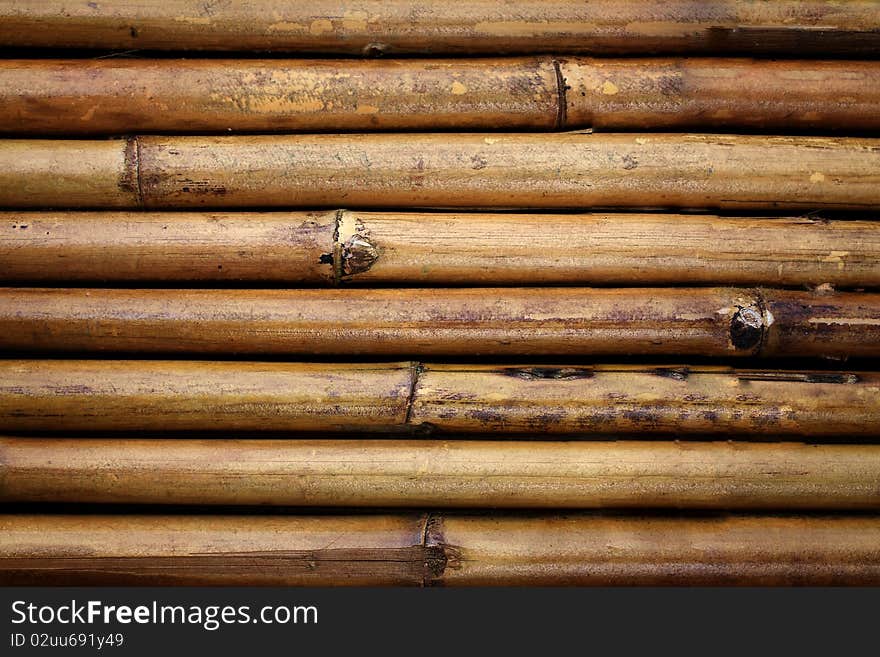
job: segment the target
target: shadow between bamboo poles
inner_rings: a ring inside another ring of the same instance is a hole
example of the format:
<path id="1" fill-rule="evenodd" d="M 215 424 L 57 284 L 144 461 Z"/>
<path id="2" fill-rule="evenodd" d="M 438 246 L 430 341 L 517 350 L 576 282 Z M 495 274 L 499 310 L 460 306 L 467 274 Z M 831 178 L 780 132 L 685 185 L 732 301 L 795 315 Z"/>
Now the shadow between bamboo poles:
<path id="1" fill-rule="evenodd" d="M 880 426 L 880 373 L 741 370 L 719 367 L 702 367 L 430 365 L 414 363 L 371 364 L 150 361 L 1 360 L 0 365 L 0 431 L 339 431 L 597 435 L 628 434 L 654 435 L 789 436 L 819 437 L 830 436 L 877 436 Z"/>
<path id="2" fill-rule="evenodd" d="M 780 210 L 808 209 L 873 210 L 880 204 L 880 139 L 672 134 L 491 134 L 398 134 L 150 137 L 145 135 L 116 141 L 12 139 L 0 141 L 0 205 L 13 207 L 118 208 L 256 207 L 418 207 L 579 208 L 600 207 Z"/>
<path id="3" fill-rule="evenodd" d="M 0 438 L 0 503 L 36 503 L 188 505 L 264 505 L 309 507 L 524 508 L 569 509 L 610 508 L 649 509 L 880 510 L 880 445 L 809 445 L 794 443 L 762 443 L 631 441 L 593 442 L 354 439 L 225 440 L 115 438 Z"/>
<path id="4" fill-rule="evenodd" d="M 144 132 L 327 132 L 393 130 L 544 130 L 590 128 L 607 131 L 729 129 L 786 132 L 793 130 L 825 130 L 872 131 L 880 128 L 880 63 L 869 61 L 764 61 L 729 59 L 591 59 L 546 57 L 520 58 L 379 61 L 210 59 L 205 60 L 131 59 L 61 60 L 5 60 L 0 63 L 0 132 L 63 135 L 114 135 Z"/>
<path id="5" fill-rule="evenodd" d="M 34 3 L 4 0 L 0 4 L 0 46 L 27 47 L 181 50 L 253 50 L 374 56 L 401 53 L 438 54 L 477 54 L 571 52 L 606 53 L 748 53 L 813 55 L 820 54 L 874 54 L 880 44 L 880 23 L 875 2 L 828 2 L 809 0 L 777 3 L 747 0 L 707 3 L 702 0 L 628 2 L 624 0 L 562 0 L 551 4 L 522 1 L 501 3 L 491 0 L 475 0 L 465 3 L 443 0 L 363 0 L 354 4 L 330 0 L 296 3 L 276 0 L 208 6 L 187 0 L 149 0 L 136 3 L 104 2 L 95 6 L 51 0 Z"/>
<path id="6" fill-rule="evenodd" d="M 463 288 L 287 290 L 141 290 L 58 288 L 0 288 L 0 349 L 11 351 L 219 354 L 427 355 L 438 356 L 503 355 L 627 355 L 880 357 L 880 293 L 823 293 L 741 288 L 564 288 Z"/>
<path id="7" fill-rule="evenodd" d="M 873 516 L 796 517 L 750 516 L 686 518 L 590 516 L 465 516 L 434 513 L 427 516 L 103 516 L 0 515 L 0 583 L 11 585 L 348 585 L 787 585 L 877 585 L 880 581 L 880 522 Z"/>
<path id="8" fill-rule="evenodd" d="M 100 282 L 257 283 L 300 285 L 545 285 L 578 283 L 613 285 L 724 284 L 786 286 L 827 283 L 842 287 L 880 287 L 880 221 L 826 220 L 803 217 L 760 218 L 654 214 L 540 214 L 377 212 L 339 210 L 327 212 L 130 212 L 0 211 L 0 281 L 60 283 Z"/>

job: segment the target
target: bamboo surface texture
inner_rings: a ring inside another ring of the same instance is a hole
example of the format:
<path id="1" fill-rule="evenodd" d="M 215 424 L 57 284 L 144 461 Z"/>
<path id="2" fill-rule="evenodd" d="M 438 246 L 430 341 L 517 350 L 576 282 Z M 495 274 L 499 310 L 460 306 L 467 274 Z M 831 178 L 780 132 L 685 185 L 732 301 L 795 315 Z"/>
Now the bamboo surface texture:
<path id="1" fill-rule="evenodd" d="M 594 284 L 643 285 L 718 284 L 786 286 L 829 283 L 841 287 L 880 287 L 880 221 L 826 220 L 803 217 L 760 218 L 651 214 L 542 214 L 366 212 L 341 210 L 333 212 L 88 212 L 0 211 L 0 281 L 42 283 L 129 281 L 133 283 L 166 282 L 210 284 L 241 281 L 295 286 L 372 285 L 517 285 Z"/>
<path id="2" fill-rule="evenodd" d="M 0 60 L 0 128 L 1 132 L 70 135 L 248 131 L 253 132 L 312 131 L 568 129 L 589 128 L 600 130 L 758 129 L 779 132 L 809 129 L 868 131 L 880 129 L 880 64 L 872 61 L 770 61 L 739 59 L 561 59 L 539 58 L 369 61 L 213 59 L 205 60 L 130 59 L 66 60 Z"/>
<path id="3" fill-rule="evenodd" d="M 616 434 L 697 434 L 754 437 L 790 436 L 819 437 L 880 435 L 880 373 L 733 369 L 721 367 L 551 366 L 300 363 L 148 361 L 0 360 L 0 431 L 231 431 L 406 432 L 611 435 Z"/>
<path id="4" fill-rule="evenodd" d="M 563 288 L 450 288 L 291 290 L 147 290 L 59 288 L 0 288 L 0 350 L 15 351 L 182 353 L 216 354 L 455 355 L 676 355 L 699 356 L 880 356 L 880 293 L 826 293 L 742 288 Z"/>
<path id="5" fill-rule="evenodd" d="M 252 207 L 292 206 L 323 207 L 493 207 L 506 208 L 665 207 L 737 209 L 803 209 L 874 210 L 880 203 L 880 140 L 864 138 L 797 137 L 673 134 L 520 134 L 492 133 L 484 134 L 405 134 L 136 137 L 122 140 L 0 140 L 0 205 L 10 207 L 125 208 Z"/>
<path id="6" fill-rule="evenodd" d="M 375 55 L 401 53 L 468 53 L 479 54 L 565 52 L 621 53 L 675 52 L 835 53 L 874 53 L 880 43 L 880 14 L 876 0 L 845 0 L 833 3 L 816 0 L 718 0 L 632 1 L 622 0 L 554 0 L 550 2 L 478 0 L 459 2 L 452 0 L 314 0 L 308 3 L 279 0 L 257 0 L 245 3 L 207 3 L 194 0 L 105 0 L 99 3 L 56 1 L 1 0 L 0 5 L 0 46 L 148 49 L 264 50 Z"/>
<path id="7" fill-rule="evenodd" d="M 464 516 L 434 514 L 386 516 L 102 516 L 0 515 L 0 584 L 202 585 L 606 585 L 610 584 L 673 585 L 877 585 L 880 581 L 880 521 L 874 516 L 794 517 L 754 516 L 694 518 L 571 516 Z"/>
<path id="8" fill-rule="evenodd" d="M 222 505 L 266 505 L 336 507 L 509 508 L 579 509 L 602 508 L 880 510 L 880 445 L 808 445 L 793 443 L 586 441 L 577 442 L 360 439 L 209 440 L 108 438 L 100 439 L 33 439 L 0 437 L 0 502 Z"/>

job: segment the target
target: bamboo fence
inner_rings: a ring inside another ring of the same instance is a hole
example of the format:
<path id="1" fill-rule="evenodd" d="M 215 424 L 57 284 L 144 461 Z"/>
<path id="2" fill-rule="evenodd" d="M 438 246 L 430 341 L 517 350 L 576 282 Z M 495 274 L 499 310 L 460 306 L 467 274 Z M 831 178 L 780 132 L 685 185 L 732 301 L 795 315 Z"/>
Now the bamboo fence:
<path id="1" fill-rule="evenodd" d="M 880 0 L 574 1 L 255 0 L 251 2 L 0 0 L 0 504 L 0 585 L 880 585 L 880 63 Z"/>

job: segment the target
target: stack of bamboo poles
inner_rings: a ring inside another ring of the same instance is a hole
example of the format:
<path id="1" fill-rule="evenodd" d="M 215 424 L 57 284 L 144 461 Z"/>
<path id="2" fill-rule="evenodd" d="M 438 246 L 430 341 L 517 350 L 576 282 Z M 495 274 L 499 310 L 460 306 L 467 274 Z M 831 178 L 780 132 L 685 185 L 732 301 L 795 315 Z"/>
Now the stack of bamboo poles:
<path id="1" fill-rule="evenodd" d="M 880 1 L 583 1 L 403 0 L 256 2 L 0 0 L 0 282 L 0 529 L 0 582 L 8 584 L 880 584 L 880 222 L 880 61 Z"/>

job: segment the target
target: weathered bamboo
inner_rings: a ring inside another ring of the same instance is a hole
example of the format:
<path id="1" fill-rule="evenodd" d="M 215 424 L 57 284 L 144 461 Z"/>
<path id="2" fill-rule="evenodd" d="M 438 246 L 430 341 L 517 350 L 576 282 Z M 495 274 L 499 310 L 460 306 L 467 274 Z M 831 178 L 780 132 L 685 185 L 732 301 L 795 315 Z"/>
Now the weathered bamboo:
<path id="1" fill-rule="evenodd" d="M 240 207 L 357 205 L 367 207 L 665 207 L 755 209 L 777 208 L 874 210 L 880 203 L 880 139 L 670 134 L 492 134 L 294 135 L 211 137 L 136 137 L 115 141 L 0 140 L 0 205 L 11 207 Z"/>
<path id="2" fill-rule="evenodd" d="M 212 517 L 7 515 L 0 517 L 0 584 L 110 584 L 293 585 L 420 585 L 428 575 L 428 556 L 442 556 L 441 548 L 424 548 L 425 518 L 417 515 L 393 516 Z"/>
<path id="3" fill-rule="evenodd" d="M 822 293 L 746 288 L 562 288 L 505 288 L 274 290 L 146 290 L 67 288 L 0 288 L 0 351 L 196 353 L 383 355 L 639 355 L 880 357 L 880 293 Z"/>
<path id="4" fill-rule="evenodd" d="M 284 0 L 258 0 L 245 3 L 207 3 L 194 0 L 107 0 L 97 3 L 73 3 L 60 0 L 1 0 L 0 5 L 0 46 L 18 46 L 150 49 L 263 50 L 380 55 L 386 53 L 438 53 L 561 52 L 634 53 L 656 52 L 875 53 L 880 43 L 880 14 L 876 0 L 845 0 L 833 3 L 816 0 L 763 1 L 759 0 L 688 0 L 662 1 L 592 0 L 515 1 L 381 0 L 291 2 Z"/>
<path id="5" fill-rule="evenodd" d="M 642 285 L 693 284 L 796 285 L 829 283 L 842 287 L 880 287 L 880 222 L 851 220 L 834 221 L 805 218 L 729 218 L 707 215 L 619 214 L 492 214 L 361 212 L 190 213 L 168 212 L 18 212 L 0 212 L 0 281 L 56 283 L 66 281 L 198 282 L 241 281 L 327 286 L 336 284 L 505 285 L 602 284 Z"/>
<path id="6" fill-rule="evenodd" d="M 350 431 L 555 434 L 608 435 L 617 433 L 767 436 L 880 436 L 880 373 L 738 370 L 720 367 L 674 367 L 580 366 L 550 367 L 486 365 L 344 364 L 148 361 L 0 360 L 0 430 L 7 431 Z"/>
<path id="7" fill-rule="evenodd" d="M 538 58 L 372 61 L 215 59 L 203 60 L 132 59 L 66 60 L 5 60 L 0 63 L 0 132 L 72 135 L 128 134 L 134 132 L 318 131 L 559 129 L 592 127 L 600 130 L 742 128 L 782 131 L 801 129 L 877 130 L 880 126 L 880 64 L 869 61 L 762 61 L 735 59 L 560 59 Z"/>
<path id="8" fill-rule="evenodd" d="M 794 443 L 469 441 L 296 439 L 292 440 L 31 439 L 0 437 L 0 502 L 317 506 L 321 507 L 522 508 L 572 509 L 609 508 L 791 509 L 880 510 L 880 445 L 807 445 Z"/>
<path id="9" fill-rule="evenodd" d="M 0 584 L 105 585 L 471 585 L 771 585 L 877 585 L 880 581 L 880 521 L 875 517 L 715 517 L 693 518 L 572 516 L 463 516 L 432 514 L 428 516 L 112 516 L 0 515 Z"/>

